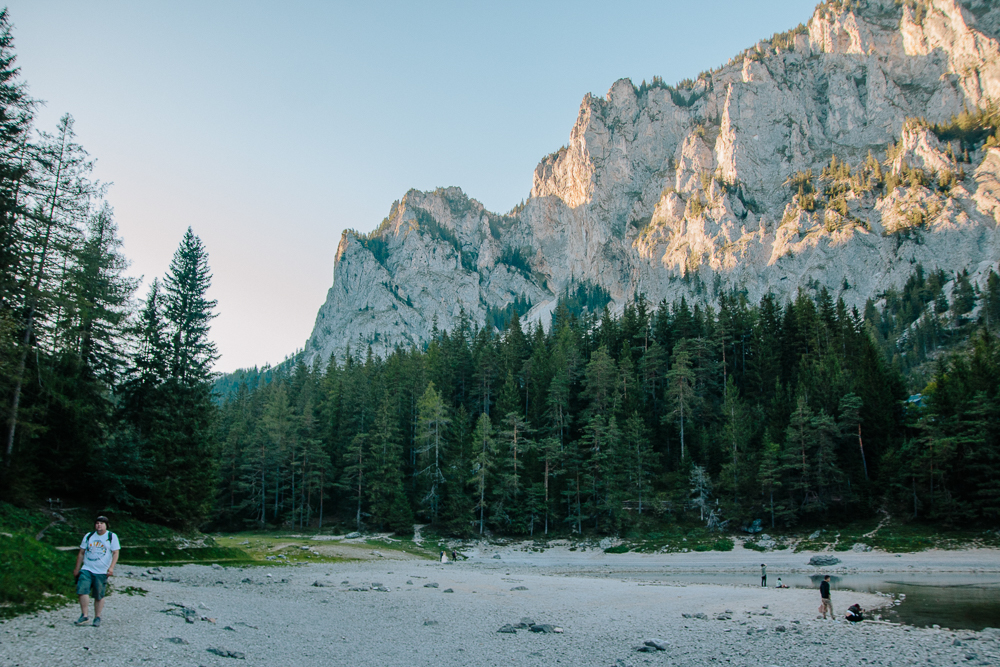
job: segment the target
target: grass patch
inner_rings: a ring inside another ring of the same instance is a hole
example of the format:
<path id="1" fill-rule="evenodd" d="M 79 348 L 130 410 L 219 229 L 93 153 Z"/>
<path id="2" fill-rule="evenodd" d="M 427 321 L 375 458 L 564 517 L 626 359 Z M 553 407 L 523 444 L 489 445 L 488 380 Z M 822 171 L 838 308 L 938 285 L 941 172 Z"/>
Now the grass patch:
<path id="1" fill-rule="evenodd" d="M 321 554 L 317 557 L 311 550 L 322 550 L 324 546 L 335 546 L 341 544 L 382 552 L 393 551 L 407 553 L 421 558 L 436 559 L 441 550 L 451 551 L 446 544 L 432 537 L 424 540 L 418 545 L 411 538 L 381 537 L 366 538 L 363 542 L 330 540 L 318 541 L 298 533 L 277 533 L 256 531 L 217 535 L 214 541 L 220 548 L 235 549 L 243 553 L 245 559 L 251 562 L 271 564 L 309 562 L 342 562 L 349 559 Z M 309 550 L 301 549 L 309 546 Z"/>
<path id="2" fill-rule="evenodd" d="M 128 586 L 121 591 L 122 594 L 132 596 L 138 595 L 144 597 L 148 592 L 147 590 L 140 587 Z"/>
<path id="3" fill-rule="evenodd" d="M 10 537 L 4 536 L 0 540 L 0 617 L 5 618 L 42 609 L 60 606 L 70 601 L 70 595 L 74 594 L 74 580 L 72 575 L 76 554 L 72 552 L 60 552 L 53 547 L 36 541 L 33 537 L 22 533 L 13 533 Z"/>
<path id="4" fill-rule="evenodd" d="M 612 553 L 616 554 L 627 553 L 631 550 L 631 546 L 624 543 L 622 544 L 604 549 L 604 553 Z"/>
<path id="5" fill-rule="evenodd" d="M 219 562 L 236 563 L 253 562 L 253 558 L 244 550 L 232 547 L 204 547 L 184 548 L 168 547 L 164 545 L 154 545 L 150 546 L 122 546 L 119 561 L 123 565 L 159 565 L 168 564 L 211 563 Z"/>

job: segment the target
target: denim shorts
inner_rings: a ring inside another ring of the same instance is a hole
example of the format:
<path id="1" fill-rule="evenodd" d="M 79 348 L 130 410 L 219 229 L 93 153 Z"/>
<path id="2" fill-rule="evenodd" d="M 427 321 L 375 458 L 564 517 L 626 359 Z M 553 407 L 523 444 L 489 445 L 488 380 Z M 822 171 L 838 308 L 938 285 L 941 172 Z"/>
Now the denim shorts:
<path id="1" fill-rule="evenodd" d="M 107 575 L 96 574 L 86 570 L 82 570 L 79 574 L 77 581 L 76 590 L 77 595 L 88 595 L 92 596 L 94 600 L 101 600 L 105 595 L 105 591 L 107 580 Z"/>

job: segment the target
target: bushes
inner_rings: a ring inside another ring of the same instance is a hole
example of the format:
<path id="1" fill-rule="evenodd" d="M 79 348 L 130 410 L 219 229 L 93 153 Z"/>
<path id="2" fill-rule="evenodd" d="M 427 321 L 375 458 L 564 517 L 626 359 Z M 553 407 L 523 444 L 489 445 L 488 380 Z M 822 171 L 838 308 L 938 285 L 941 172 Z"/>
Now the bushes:
<path id="1" fill-rule="evenodd" d="M 733 540 L 729 538 L 721 538 L 714 543 L 711 548 L 715 551 L 725 552 L 732 551 L 735 545 Z"/>

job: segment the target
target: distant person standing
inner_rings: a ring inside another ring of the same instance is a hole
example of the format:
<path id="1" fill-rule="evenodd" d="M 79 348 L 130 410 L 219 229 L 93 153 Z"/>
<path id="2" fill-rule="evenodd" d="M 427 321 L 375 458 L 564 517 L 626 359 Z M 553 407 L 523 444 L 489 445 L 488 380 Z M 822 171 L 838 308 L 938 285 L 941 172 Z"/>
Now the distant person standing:
<path id="1" fill-rule="evenodd" d="M 767 584 L 767 580 L 766 565 L 765 564 L 761 564 L 761 586 L 765 588 Z"/>
<path id="2" fill-rule="evenodd" d="M 830 592 L 830 576 L 826 575 L 820 585 L 821 603 L 820 611 L 821 611 L 824 619 L 826 619 L 827 610 L 829 612 L 831 621 L 835 619 Z"/>
<path id="3" fill-rule="evenodd" d="M 79 597 L 81 614 L 75 625 L 87 625 L 89 609 L 89 598 L 93 594 L 95 616 L 92 623 L 94 627 L 100 627 L 108 576 L 113 576 L 114 568 L 119 558 L 120 546 L 118 539 L 114 534 L 108 531 L 108 519 L 102 515 L 95 519 L 95 530 L 85 536 L 81 544 L 73 574 L 77 579 L 76 591 Z"/>

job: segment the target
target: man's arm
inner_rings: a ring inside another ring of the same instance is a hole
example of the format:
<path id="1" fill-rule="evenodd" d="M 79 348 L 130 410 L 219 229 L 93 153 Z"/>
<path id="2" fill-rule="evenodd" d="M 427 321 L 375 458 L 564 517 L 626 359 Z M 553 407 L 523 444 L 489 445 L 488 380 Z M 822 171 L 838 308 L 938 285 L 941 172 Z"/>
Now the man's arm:
<path id="1" fill-rule="evenodd" d="M 76 564 L 73 572 L 73 576 L 76 577 L 80 573 L 82 566 L 85 554 L 85 549 L 81 548 L 78 553 Z"/>
<path id="2" fill-rule="evenodd" d="M 113 576 L 113 571 L 116 564 L 119 558 L 120 550 L 116 550 L 112 552 L 113 554 L 112 561 L 107 572 L 107 576 Z"/>

